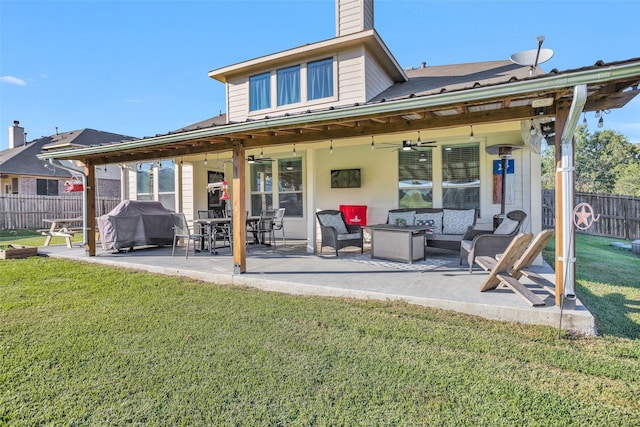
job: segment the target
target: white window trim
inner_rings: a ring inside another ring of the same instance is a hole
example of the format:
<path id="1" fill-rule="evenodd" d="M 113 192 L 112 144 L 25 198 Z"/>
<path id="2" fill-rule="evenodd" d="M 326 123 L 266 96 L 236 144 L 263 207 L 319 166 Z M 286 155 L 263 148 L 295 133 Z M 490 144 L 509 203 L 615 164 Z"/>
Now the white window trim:
<path id="1" fill-rule="evenodd" d="M 247 87 L 247 101 L 246 106 L 248 118 L 271 113 L 298 109 L 305 106 L 310 106 L 334 102 L 338 101 L 338 54 L 332 54 L 330 55 L 325 55 L 302 62 L 295 62 L 283 65 L 271 70 L 254 73 L 247 77 L 246 83 Z M 311 100 L 307 100 L 307 64 L 312 62 L 332 58 L 333 74 L 333 96 Z M 277 106 L 277 71 L 286 68 L 290 67 L 300 65 L 300 102 Z M 270 101 L 271 106 L 263 109 L 255 110 L 250 110 L 250 77 L 270 73 Z"/>

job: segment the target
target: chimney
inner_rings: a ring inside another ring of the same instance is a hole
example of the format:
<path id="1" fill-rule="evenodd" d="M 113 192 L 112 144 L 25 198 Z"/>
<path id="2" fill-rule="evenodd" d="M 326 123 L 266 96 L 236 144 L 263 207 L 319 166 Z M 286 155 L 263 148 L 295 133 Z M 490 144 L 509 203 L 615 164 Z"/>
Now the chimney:
<path id="1" fill-rule="evenodd" d="M 336 37 L 338 37 L 367 30 L 374 28 L 374 11 L 373 0 L 336 0 Z"/>
<path id="2" fill-rule="evenodd" d="M 24 128 L 20 127 L 18 120 L 14 120 L 13 125 L 9 127 L 9 136 L 8 145 L 9 149 L 19 147 L 26 144 Z"/>

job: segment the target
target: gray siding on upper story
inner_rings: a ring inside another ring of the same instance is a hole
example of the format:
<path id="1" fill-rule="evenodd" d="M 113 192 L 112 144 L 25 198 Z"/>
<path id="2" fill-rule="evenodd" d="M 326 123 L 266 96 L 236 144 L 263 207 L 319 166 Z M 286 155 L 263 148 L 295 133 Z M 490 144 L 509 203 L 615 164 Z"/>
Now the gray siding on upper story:
<path id="1" fill-rule="evenodd" d="M 227 101 L 228 105 L 228 121 L 231 122 L 245 121 L 248 116 L 249 94 L 249 89 L 248 76 L 244 76 L 232 79 L 227 82 L 228 92 L 228 97 Z"/>
<path id="2" fill-rule="evenodd" d="M 394 84 L 394 82 L 375 59 L 370 55 L 366 55 L 365 58 L 366 93 L 367 102 Z"/>

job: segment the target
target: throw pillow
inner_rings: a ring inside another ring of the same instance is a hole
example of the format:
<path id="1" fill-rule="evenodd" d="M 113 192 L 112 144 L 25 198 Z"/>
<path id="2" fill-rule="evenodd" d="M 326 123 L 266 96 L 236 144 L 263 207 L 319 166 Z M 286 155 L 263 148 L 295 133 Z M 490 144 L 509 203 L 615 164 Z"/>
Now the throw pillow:
<path id="1" fill-rule="evenodd" d="M 396 219 L 401 218 L 405 220 L 407 226 L 411 226 L 415 225 L 415 211 L 409 211 L 407 212 L 389 212 L 389 216 L 388 223 L 394 225 L 396 224 Z"/>
<path id="2" fill-rule="evenodd" d="M 443 219 L 442 212 L 437 212 L 435 213 L 423 213 L 419 214 L 421 221 L 425 221 L 432 222 L 433 234 L 442 234 L 442 225 Z"/>
<path id="3" fill-rule="evenodd" d="M 509 218 L 504 218 L 502 222 L 500 224 L 496 229 L 493 234 L 500 235 L 508 235 L 513 233 L 516 229 L 519 223 L 518 221 L 513 220 Z"/>
<path id="4" fill-rule="evenodd" d="M 322 214 L 318 215 L 323 226 L 327 226 L 335 228 L 338 234 L 344 234 L 348 233 L 346 226 L 340 214 Z"/>
<path id="5" fill-rule="evenodd" d="M 427 217 L 428 214 L 420 213 L 422 214 L 416 214 L 415 217 L 415 225 L 420 226 L 434 227 L 436 221 L 432 218 Z"/>
<path id="6" fill-rule="evenodd" d="M 463 210 L 444 209 L 443 218 L 443 234 L 464 234 L 470 226 L 474 224 L 475 209 Z"/>

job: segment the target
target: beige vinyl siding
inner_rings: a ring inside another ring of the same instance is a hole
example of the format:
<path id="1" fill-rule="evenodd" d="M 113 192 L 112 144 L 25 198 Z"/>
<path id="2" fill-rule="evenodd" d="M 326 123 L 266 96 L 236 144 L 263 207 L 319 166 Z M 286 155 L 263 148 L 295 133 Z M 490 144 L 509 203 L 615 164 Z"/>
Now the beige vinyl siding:
<path id="1" fill-rule="evenodd" d="M 361 103 L 366 101 L 365 97 L 364 76 L 364 67 L 362 53 L 363 49 L 356 49 L 340 53 L 338 57 L 338 79 L 339 105 L 346 105 L 353 104 L 357 102 Z"/>
<path id="2" fill-rule="evenodd" d="M 365 57 L 365 65 L 366 69 L 365 73 L 366 79 L 366 100 L 368 101 L 392 85 L 393 85 L 393 80 L 385 72 L 377 61 L 372 56 L 367 54 Z"/>
<path id="3" fill-rule="evenodd" d="M 244 121 L 247 117 L 249 108 L 248 77 L 230 79 L 228 83 L 228 121 L 231 122 Z"/>
<path id="4" fill-rule="evenodd" d="M 336 22 L 337 36 L 341 36 L 350 34 L 373 28 L 373 1 L 369 0 L 341 0 L 336 2 L 337 20 Z"/>
<path id="5" fill-rule="evenodd" d="M 180 191 L 182 195 L 182 209 L 188 221 L 196 218 L 195 199 L 194 189 L 196 186 L 194 184 L 194 165 L 190 163 L 184 163 L 181 168 L 182 178 L 182 187 Z M 200 186 L 196 188 L 206 189 L 206 184 L 204 187 Z"/>

